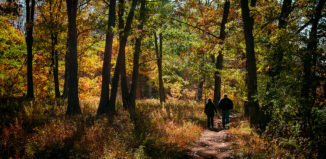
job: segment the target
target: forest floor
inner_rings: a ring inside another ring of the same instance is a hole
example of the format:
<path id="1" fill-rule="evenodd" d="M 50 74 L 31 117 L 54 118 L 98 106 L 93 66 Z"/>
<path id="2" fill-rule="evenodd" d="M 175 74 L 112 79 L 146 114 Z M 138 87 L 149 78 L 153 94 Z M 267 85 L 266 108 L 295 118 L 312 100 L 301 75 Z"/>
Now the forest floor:
<path id="1" fill-rule="evenodd" d="M 194 158 L 198 159 L 205 158 L 221 158 L 225 159 L 230 158 L 286 158 L 290 153 L 274 146 L 256 133 L 254 129 L 250 128 L 249 122 L 239 113 L 231 113 L 230 118 L 230 125 L 228 129 L 222 129 L 221 119 L 220 116 L 214 118 L 214 129 L 206 129 L 206 117 L 204 113 L 204 105 L 193 101 L 171 100 L 162 108 L 159 101 L 155 99 L 137 100 L 137 107 L 138 112 L 132 119 L 129 113 L 123 109 L 121 102 L 117 104 L 117 114 L 109 118 L 105 116 L 96 116 L 98 103 L 98 99 L 81 100 L 82 115 L 66 116 L 66 101 L 41 100 L 32 102 L 26 101 L 11 101 L 4 104 L 0 103 L 0 158 L 97 158 L 156 158 L 160 159 L 171 158 Z"/>
<path id="2" fill-rule="evenodd" d="M 232 133 L 227 129 L 223 129 L 222 124 L 221 117 L 219 116 L 214 118 L 214 128 L 207 129 L 202 132 L 200 137 L 195 143 L 193 148 L 192 148 L 190 152 L 190 156 L 193 158 L 200 159 L 212 158 L 213 159 L 223 159 L 236 158 L 233 154 L 232 147 Z M 239 114 L 231 114 L 230 117 L 230 123 L 229 127 L 232 127 L 237 122 L 239 121 L 235 120 L 238 118 Z"/>

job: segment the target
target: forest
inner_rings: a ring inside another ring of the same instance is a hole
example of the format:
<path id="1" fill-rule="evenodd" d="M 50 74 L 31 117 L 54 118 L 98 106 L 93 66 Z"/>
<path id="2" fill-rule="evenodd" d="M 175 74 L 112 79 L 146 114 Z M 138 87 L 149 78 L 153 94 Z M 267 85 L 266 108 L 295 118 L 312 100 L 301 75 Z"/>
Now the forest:
<path id="1" fill-rule="evenodd" d="M 326 13 L 325 0 L 0 0 L 0 159 L 21 158 L 131 158 L 139 159 L 176 158 L 263 158 L 305 158 L 326 159 Z M 227 97 L 233 101 L 233 110 L 222 108 L 221 103 Z M 212 104 L 211 116 L 207 111 Z M 210 116 L 213 121 L 210 129 Z"/>

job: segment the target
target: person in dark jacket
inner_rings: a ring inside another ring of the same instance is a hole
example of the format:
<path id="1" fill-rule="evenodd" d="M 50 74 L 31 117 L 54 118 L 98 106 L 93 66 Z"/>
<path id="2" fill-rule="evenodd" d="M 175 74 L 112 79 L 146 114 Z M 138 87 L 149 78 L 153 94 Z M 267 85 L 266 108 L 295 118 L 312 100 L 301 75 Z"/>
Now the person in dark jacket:
<path id="1" fill-rule="evenodd" d="M 214 113 L 217 112 L 217 111 L 214 104 L 212 103 L 211 99 L 208 99 L 208 102 L 205 106 L 205 113 L 207 116 L 207 121 L 208 127 L 209 129 L 211 125 L 213 129 L 214 126 L 214 122 L 213 120 L 214 116 Z"/>
<path id="2" fill-rule="evenodd" d="M 233 104 L 232 100 L 230 100 L 227 96 L 227 94 L 224 94 L 224 98 L 220 100 L 218 107 L 222 110 L 222 124 L 224 129 L 225 127 L 225 125 L 229 124 L 229 121 L 230 109 L 233 109 Z"/>

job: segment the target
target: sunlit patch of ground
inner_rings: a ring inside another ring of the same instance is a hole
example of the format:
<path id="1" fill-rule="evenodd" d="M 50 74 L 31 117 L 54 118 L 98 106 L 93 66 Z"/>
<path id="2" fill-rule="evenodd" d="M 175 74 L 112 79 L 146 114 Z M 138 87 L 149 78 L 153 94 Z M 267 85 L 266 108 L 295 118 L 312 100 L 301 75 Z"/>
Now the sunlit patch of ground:
<path id="1" fill-rule="evenodd" d="M 230 139 L 232 143 L 232 151 L 233 155 L 237 158 L 254 158 L 258 159 L 269 158 L 287 158 L 290 156 L 289 152 L 279 148 L 274 143 L 270 143 L 265 140 L 254 131 L 249 125 L 250 125 L 248 121 L 246 120 L 238 120 L 238 121 L 234 123 L 228 131 L 230 136 L 231 136 Z"/>
<path id="2" fill-rule="evenodd" d="M 232 151 L 232 144 L 230 140 L 231 136 L 229 130 L 225 129 L 222 128 L 221 120 L 220 117 L 215 117 L 214 120 L 215 125 L 213 129 L 207 129 L 201 133 L 201 134 L 200 138 L 196 141 L 194 146 L 191 150 L 189 156 L 193 158 L 200 159 L 208 158 L 217 159 L 223 159 L 234 158 Z M 231 125 L 234 125 L 234 122 L 237 122 L 237 115 L 239 114 L 231 114 L 230 119 Z"/>
<path id="3" fill-rule="evenodd" d="M 1 105 L 2 112 L 6 112 L 6 115 L 1 117 L 1 132 L 0 136 L 1 144 L 1 155 L 5 158 L 13 157 L 14 158 L 65 158 L 69 157 L 74 158 L 183 158 L 186 153 L 193 144 L 199 137 L 205 123 L 205 116 L 203 112 L 203 104 L 191 101 L 182 101 L 174 100 L 168 101 L 162 108 L 158 100 L 145 100 L 137 101 L 137 106 L 138 110 L 133 119 L 128 112 L 123 110 L 120 103 L 117 104 L 118 112 L 114 117 L 108 117 L 104 116 L 96 117 L 96 112 L 98 105 L 98 99 L 89 100 L 83 99 L 80 101 L 83 114 L 69 117 L 65 116 L 66 105 L 66 101 L 62 100 L 54 101 L 55 100 L 28 102 L 10 102 L 5 105 Z"/>

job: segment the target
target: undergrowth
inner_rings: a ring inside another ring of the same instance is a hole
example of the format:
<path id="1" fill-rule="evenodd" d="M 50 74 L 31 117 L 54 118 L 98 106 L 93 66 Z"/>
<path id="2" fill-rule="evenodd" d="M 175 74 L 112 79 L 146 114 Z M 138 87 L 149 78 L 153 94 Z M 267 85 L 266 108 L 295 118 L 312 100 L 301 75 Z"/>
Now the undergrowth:
<path id="1" fill-rule="evenodd" d="M 11 100 L 6 103 L 1 104 L 1 136 L 0 155 L 3 158 L 100 158 L 181 158 L 185 157 L 186 153 L 203 130 L 202 126 L 205 125 L 205 116 L 203 113 L 203 105 L 192 101 L 183 101 L 171 100 L 161 106 L 158 100 L 143 100 L 137 101 L 137 112 L 132 116 L 126 111 L 122 109 L 121 103 L 117 104 L 118 110 L 116 115 L 108 117 L 104 116 L 96 117 L 96 112 L 98 104 L 98 99 L 80 101 L 83 115 L 69 116 L 65 116 L 66 105 L 66 101 L 62 100 L 43 100 L 31 102 Z"/>
<path id="2" fill-rule="evenodd" d="M 292 153 L 287 149 L 283 148 L 276 142 L 271 142 L 267 140 L 265 134 L 263 134 L 259 135 L 255 130 L 251 128 L 249 122 L 246 120 L 242 120 L 238 119 L 237 121 L 233 123 L 232 127 L 228 130 L 232 144 L 232 153 L 234 154 L 235 158 L 256 159 L 275 158 L 303 158 L 305 157 L 297 153 L 296 154 Z"/>

